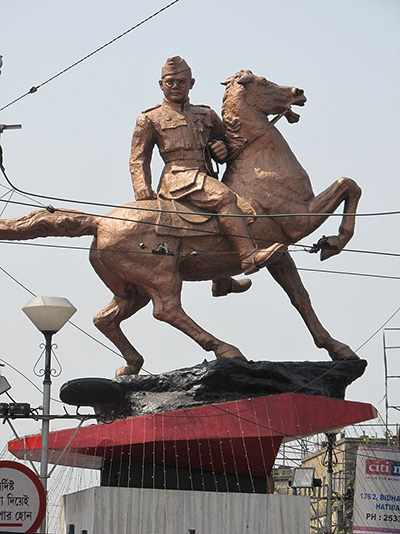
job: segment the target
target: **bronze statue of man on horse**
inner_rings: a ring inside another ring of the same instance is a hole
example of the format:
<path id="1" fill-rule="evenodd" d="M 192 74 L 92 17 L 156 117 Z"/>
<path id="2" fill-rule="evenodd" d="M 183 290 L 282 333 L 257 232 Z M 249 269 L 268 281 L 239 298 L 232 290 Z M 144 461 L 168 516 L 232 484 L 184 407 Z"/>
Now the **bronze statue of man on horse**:
<path id="1" fill-rule="evenodd" d="M 14 219 L 0 219 L 0 240 L 21 240 L 52 236 L 74 237 L 93 235 L 89 262 L 113 294 L 111 301 L 94 318 L 94 324 L 120 351 L 127 364 L 117 369 L 116 375 L 130 375 L 140 372 L 144 358 L 122 332 L 120 324 L 152 301 L 154 318 L 168 323 L 196 341 L 206 351 L 213 351 L 217 358 L 245 357 L 239 348 L 220 339 L 205 330 L 185 313 L 181 300 L 183 281 L 213 280 L 213 293 L 217 296 L 246 290 L 250 285 L 248 280 L 235 281 L 230 277 L 245 273 L 250 274 L 264 266 L 289 297 L 291 304 L 299 311 L 317 347 L 326 349 L 333 361 L 357 357 L 348 345 L 332 337 L 319 320 L 287 247 L 312 233 L 343 203 L 343 214 L 337 235 L 325 237 L 321 243 L 321 261 L 342 251 L 354 234 L 355 216 L 361 190 L 355 181 L 346 177 L 339 178 L 318 195 L 314 195 L 310 179 L 276 126 L 277 120 L 283 116 L 292 124 L 300 118 L 290 107 L 305 105 L 304 90 L 291 86 L 281 86 L 244 69 L 222 82 L 225 87 L 222 108 L 222 122 L 209 107 L 191 105 L 188 96 L 194 82 L 189 66 L 179 56 L 168 59 L 159 82 L 164 95 L 163 104 L 140 114 L 133 136 L 130 165 L 136 201 L 116 208 L 107 215 L 98 215 L 64 209 L 39 210 Z M 152 190 L 150 169 L 153 147 L 157 145 L 165 164 L 157 194 Z M 204 153 L 207 149 L 218 162 L 227 162 L 222 181 L 217 181 Z"/>

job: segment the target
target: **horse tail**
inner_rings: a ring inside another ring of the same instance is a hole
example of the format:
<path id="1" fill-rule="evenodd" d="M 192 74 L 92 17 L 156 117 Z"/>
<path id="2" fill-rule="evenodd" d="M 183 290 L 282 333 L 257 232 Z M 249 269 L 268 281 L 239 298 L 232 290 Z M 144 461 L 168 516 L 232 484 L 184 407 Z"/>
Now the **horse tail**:
<path id="1" fill-rule="evenodd" d="M 91 235 L 96 236 L 98 224 L 98 217 L 81 212 L 70 210 L 56 209 L 52 208 L 35 211 L 17 218 L 11 219 L 0 219 L 0 239 L 7 240 L 25 240 L 43 237 L 63 236 L 64 237 L 79 237 L 85 235 Z"/>

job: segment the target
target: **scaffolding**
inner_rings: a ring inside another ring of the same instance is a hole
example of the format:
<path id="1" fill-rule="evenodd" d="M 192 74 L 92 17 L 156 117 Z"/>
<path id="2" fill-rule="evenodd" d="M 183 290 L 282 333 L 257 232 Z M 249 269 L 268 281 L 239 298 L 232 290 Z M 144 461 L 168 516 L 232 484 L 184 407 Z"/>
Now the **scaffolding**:
<path id="1" fill-rule="evenodd" d="M 389 332 L 395 331 L 400 332 L 400 328 L 384 328 L 383 331 L 383 341 L 384 361 L 385 383 L 385 427 L 387 440 L 390 436 L 389 425 L 389 410 L 392 409 L 400 411 L 400 404 L 391 404 L 389 400 L 389 388 L 390 382 L 394 379 L 400 379 L 400 374 L 391 374 L 389 368 L 389 360 L 388 356 L 394 353 L 390 351 L 400 351 L 400 346 L 400 345 L 396 345 L 388 344 L 389 340 Z"/>

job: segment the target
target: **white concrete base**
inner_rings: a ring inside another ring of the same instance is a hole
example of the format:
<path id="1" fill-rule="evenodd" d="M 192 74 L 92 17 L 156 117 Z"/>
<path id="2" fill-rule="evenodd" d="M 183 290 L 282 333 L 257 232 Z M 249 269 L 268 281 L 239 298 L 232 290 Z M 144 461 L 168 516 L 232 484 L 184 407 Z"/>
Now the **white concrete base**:
<path id="1" fill-rule="evenodd" d="M 61 500 L 62 512 L 61 517 L 60 534 L 67 534 L 67 525 L 75 524 L 75 534 L 80 534 L 85 528 L 89 534 L 188 534 L 192 528 L 194 534 L 310 534 L 309 497 L 300 496 L 203 492 L 197 491 L 160 490 L 129 488 L 95 487 L 63 496 Z"/>

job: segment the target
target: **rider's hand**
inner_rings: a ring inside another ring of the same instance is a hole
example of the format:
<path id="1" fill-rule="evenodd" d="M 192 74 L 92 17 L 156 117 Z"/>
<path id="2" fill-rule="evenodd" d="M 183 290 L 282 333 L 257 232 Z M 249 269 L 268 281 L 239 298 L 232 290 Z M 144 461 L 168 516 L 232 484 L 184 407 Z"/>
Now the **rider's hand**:
<path id="1" fill-rule="evenodd" d="M 135 196 L 136 200 L 152 200 L 157 198 L 157 196 L 155 192 L 150 188 L 146 188 L 139 191 L 135 191 Z"/>
<path id="2" fill-rule="evenodd" d="M 210 144 L 210 149 L 214 158 L 219 162 L 223 162 L 228 156 L 228 151 L 227 147 L 223 141 L 220 140 Z"/>

